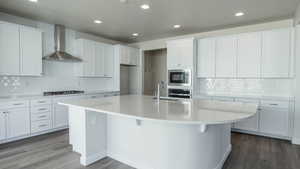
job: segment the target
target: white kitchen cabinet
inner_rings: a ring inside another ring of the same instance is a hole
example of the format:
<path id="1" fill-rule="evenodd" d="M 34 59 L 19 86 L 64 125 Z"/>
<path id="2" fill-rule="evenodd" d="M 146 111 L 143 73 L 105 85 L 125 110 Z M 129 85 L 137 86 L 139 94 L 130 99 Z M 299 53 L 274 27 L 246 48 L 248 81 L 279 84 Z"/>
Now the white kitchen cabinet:
<path id="1" fill-rule="evenodd" d="M 6 116 L 4 112 L 5 111 L 0 111 L 0 141 L 5 139 L 6 137 L 6 123 L 5 116 Z"/>
<path id="2" fill-rule="evenodd" d="M 36 29 L 23 26 L 20 26 L 20 74 L 24 75 L 33 76 L 40 76 L 42 73 L 42 32 Z"/>
<path id="3" fill-rule="evenodd" d="M 19 36 L 19 26 L 15 24 L 6 23 L 0 22 L 0 74 L 3 75 L 19 75 L 20 73 L 20 69 L 19 65 L 20 59 L 20 50 L 19 45 L 20 41 Z"/>
<path id="4" fill-rule="evenodd" d="M 82 53 L 81 57 L 83 60 L 83 76 L 94 76 L 95 74 L 95 42 L 88 40 L 82 40 L 82 44 L 83 48 L 82 49 Z"/>
<path id="5" fill-rule="evenodd" d="M 289 111 L 288 107 L 289 103 L 277 102 L 271 103 L 273 102 L 265 102 L 267 103 L 262 102 L 262 105 L 260 113 L 260 132 L 273 135 L 280 136 L 288 137 L 289 133 Z"/>
<path id="6" fill-rule="evenodd" d="M 261 73 L 261 63 L 262 43 L 262 33 L 258 32 L 253 32 L 255 33 L 247 33 L 241 34 L 237 36 L 237 75 L 238 77 L 247 78 L 256 78 L 260 77 Z"/>
<path id="7" fill-rule="evenodd" d="M 265 78 L 285 78 L 289 77 L 291 60 L 292 55 L 291 48 L 291 28 L 285 28 L 283 29 L 279 29 L 267 31 L 263 32 L 262 54 L 262 77 Z"/>
<path id="8" fill-rule="evenodd" d="M 122 45 L 117 45 L 116 47 L 118 51 L 116 54 L 119 54 L 120 62 L 120 64 L 125 65 L 135 66 L 138 65 L 139 49 L 137 49 L 135 48 Z"/>
<path id="9" fill-rule="evenodd" d="M 205 39 L 200 39 L 199 38 L 198 43 L 197 67 L 197 77 L 202 78 L 211 77 L 215 77 L 216 64 L 215 55 L 216 54 L 215 51 L 216 46 L 215 45 L 215 38 L 209 38 Z"/>
<path id="10" fill-rule="evenodd" d="M 167 44 L 167 65 L 168 69 L 191 69 L 193 68 L 194 60 L 194 39 L 192 38 L 188 38 L 190 39 L 184 39 L 168 41 Z"/>
<path id="11" fill-rule="evenodd" d="M 103 43 L 104 51 L 104 77 L 113 77 L 114 73 L 114 67 L 115 69 L 114 60 L 114 47 L 112 45 L 104 44 Z"/>
<path id="12" fill-rule="evenodd" d="M 236 77 L 236 72 L 237 72 L 236 68 L 237 48 L 237 40 L 236 36 L 226 36 L 222 37 L 216 38 L 216 77 L 228 78 L 232 78 Z"/>
<path id="13" fill-rule="evenodd" d="M 106 54 L 105 56 L 105 51 L 104 47 L 102 43 L 96 43 L 95 50 L 95 75 L 98 76 L 104 76 L 105 72 L 105 58 Z"/>
<path id="14" fill-rule="evenodd" d="M 30 115 L 29 108 L 19 108 L 15 109 L 10 109 L 6 111 L 6 119 L 7 139 L 9 139 L 26 135 L 30 134 Z"/>
<path id="15" fill-rule="evenodd" d="M 259 116 L 260 112 L 258 111 L 256 115 L 252 117 L 236 123 L 234 124 L 234 128 L 237 129 L 249 131 L 256 132 L 260 131 L 259 130 Z M 259 105 L 259 101 L 258 100 L 242 99 L 237 99 L 236 102 L 247 103 L 254 103 Z"/>
<path id="16" fill-rule="evenodd" d="M 68 110 L 67 106 L 59 105 L 58 103 L 59 101 L 63 101 L 65 99 L 55 99 L 54 103 L 53 104 L 53 128 L 57 128 L 64 127 L 68 126 Z"/>

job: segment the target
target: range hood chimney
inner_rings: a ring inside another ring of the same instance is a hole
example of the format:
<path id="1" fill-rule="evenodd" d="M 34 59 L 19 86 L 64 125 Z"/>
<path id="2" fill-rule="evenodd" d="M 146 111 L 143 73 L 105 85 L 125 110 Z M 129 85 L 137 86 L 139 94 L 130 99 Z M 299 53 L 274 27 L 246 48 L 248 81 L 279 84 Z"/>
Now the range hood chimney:
<path id="1" fill-rule="evenodd" d="M 73 56 L 65 52 L 65 27 L 62 25 L 55 25 L 55 31 L 54 35 L 55 45 L 55 52 L 52 54 L 43 58 L 45 60 L 51 61 L 68 62 L 82 62 L 82 59 Z"/>

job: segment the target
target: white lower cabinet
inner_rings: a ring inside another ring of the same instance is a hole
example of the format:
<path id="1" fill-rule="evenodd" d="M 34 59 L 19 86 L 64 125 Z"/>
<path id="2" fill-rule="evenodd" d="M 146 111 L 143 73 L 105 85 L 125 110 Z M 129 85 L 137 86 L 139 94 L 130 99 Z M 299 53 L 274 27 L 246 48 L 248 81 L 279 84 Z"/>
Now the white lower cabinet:
<path id="1" fill-rule="evenodd" d="M 1 111 L 0 112 L 0 141 L 5 139 L 6 137 L 6 128 L 5 117 L 5 113 Z"/>
<path id="2" fill-rule="evenodd" d="M 60 105 L 58 104 L 59 100 L 56 100 L 53 106 L 53 111 L 54 109 L 53 114 L 54 112 L 53 121 L 53 127 L 56 128 L 63 127 L 68 125 L 68 108 L 66 106 Z"/>
<path id="3" fill-rule="evenodd" d="M 236 123 L 234 124 L 234 128 L 241 130 L 245 130 L 249 131 L 258 132 L 259 130 L 259 116 L 260 112 L 258 111 L 256 115 L 252 117 Z M 250 103 L 259 104 L 259 101 L 258 100 L 242 99 L 238 99 L 235 101 L 245 103 Z"/>
<path id="4" fill-rule="evenodd" d="M 269 134 L 279 136 L 288 137 L 289 124 L 288 113 L 289 115 L 288 110 L 280 109 L 264 109 L 263 107 L 260 113 L 260 132 L 267 134 Z"/>
<path id="5" fill-rule="evenodd" d="M 7 139 L 9 139 L 22 136 L 25 135 L 30 134 L 30 115 L 29 108 L 19 108 L 17 109 L 10 109 L 6 111 L 6 135 Z"/>

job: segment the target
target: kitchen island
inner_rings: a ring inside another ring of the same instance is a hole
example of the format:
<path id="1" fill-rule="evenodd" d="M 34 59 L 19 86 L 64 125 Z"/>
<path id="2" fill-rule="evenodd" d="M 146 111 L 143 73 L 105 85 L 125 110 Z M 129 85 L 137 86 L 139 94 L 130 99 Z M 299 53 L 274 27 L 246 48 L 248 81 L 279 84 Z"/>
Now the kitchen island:
<path id="1" fill-rule="evenodd" d="M 155 100 L 150 96 L 125 95 L 95 99 L 89 99 L 65 102 L 59 103 L 69 107 L 69 113 L 70 143 L 73 147 L 73 151 L 78 152 L 81 156 L 80 161 L 82 165 L 86 166 L 108 156 L 138 169 L 221 169 L 231 150 L 231 124 L 254 116 L 257 112 L 258 104 L 224 102 L 208 100 L 190 99 L 192 100 Z"/>

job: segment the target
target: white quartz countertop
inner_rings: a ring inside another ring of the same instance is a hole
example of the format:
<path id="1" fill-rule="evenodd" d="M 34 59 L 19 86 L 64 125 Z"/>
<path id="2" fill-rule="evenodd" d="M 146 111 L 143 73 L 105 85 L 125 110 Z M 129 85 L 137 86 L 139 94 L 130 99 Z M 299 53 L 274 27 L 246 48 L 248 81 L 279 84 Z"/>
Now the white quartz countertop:
<path id="1" fill-rule="evenodd" d="M 174 101 L 160 100 L 159 103 L 150 96 L 126 95 L 122 96 L 117 96 L 95 99 L 86 99 L 70 101 L 61 102 L 60 105 L 73 106 L 83 108 L 86 110 L 127 117 L 139 120 L 150 120 L 174 123 L 189 124 L 220 124 L 236 122 L 254 116 L 257 112 L 258 105 L 250 103 L 230 102 L 225 102 L 210 100 L 202 100 L 198 99 Z"/>

